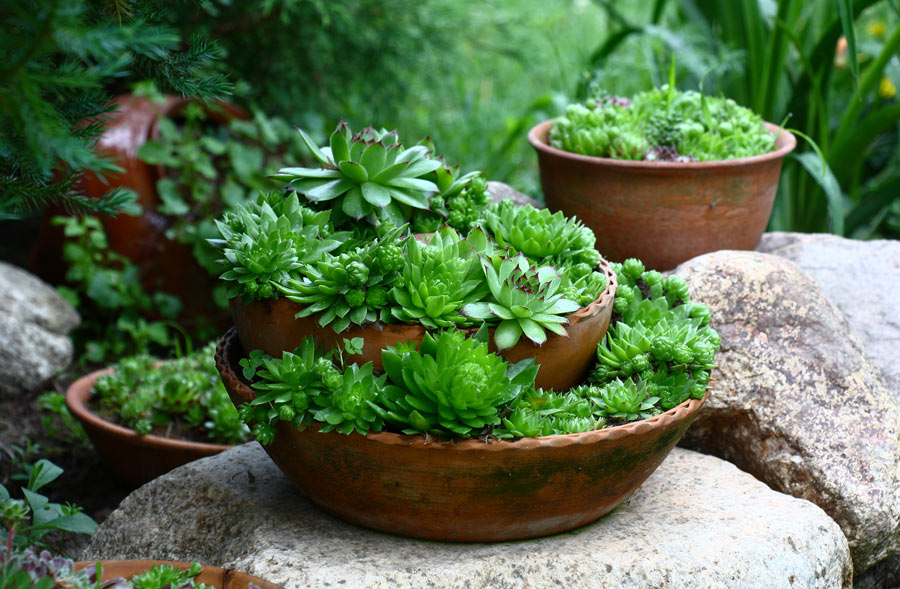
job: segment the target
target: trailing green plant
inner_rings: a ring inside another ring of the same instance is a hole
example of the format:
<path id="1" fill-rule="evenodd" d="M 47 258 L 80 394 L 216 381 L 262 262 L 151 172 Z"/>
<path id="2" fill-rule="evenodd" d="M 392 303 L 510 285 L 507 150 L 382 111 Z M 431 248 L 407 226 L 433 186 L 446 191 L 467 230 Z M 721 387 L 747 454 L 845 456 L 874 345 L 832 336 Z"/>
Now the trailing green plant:
<path id="1" fill-rule="evenodd" d="M 252 203 L 260 192 L 270 192 L 279 188 L 281 184 L 268 176 L 284 166 L 286 161 L 296 161 L 304 155 L 303 144 L 293 127 L 278 117 L 268 117 L 257 109 L 249 119 L 236 118 L 224 107 L 215 103 L 190 102 L 175 118 L 162 118 L 157 121 L 158 138 L 146 141 L 138 150 L 137 156 L 147 164 L 164 166 L 165 174 L 156 181 L 156 191 L 162 204 L 156 209 L 167 217 L 166 237 L 191 245 L 195 259 L 211 274 L 216 275 L 222 272 L 216 251 L 206 242 L 217 234 L 214 219 L 227 209 Z M 217 115 L 228 122 L 220 125 L 210 119 Z"/>
<path id="2" fill-rule="evenodd" d="M 283 284 L 300 275 L 296 272 L 306 263 L 318 261 L 327 253 L 339 247 L 346 234 L 334 232 L 329 220 L 329 211 L 314 211 L 300 205 L 296 194 L 284 196 L 277 193 L 259 194 L 256 201 L 246 206 L 238 205 L 215 222 L 222 239 L 208 239 L 213 247 L 222 251 L 224 258 L 221 262 L 227 269 L 219 278 L 233 284 L 228 296 L 244 296 L 254 299 L 274 298 L 278 293 L 276 285 Z"/>
<path id="3" fill-rule="evenodd" d="M 619 281 L 614 307 L 614 321 L 597 349 L 598 363 L 590 377 L 592 383 L 601 387 L 612 387 L 603 395 L 593 395 L 592 399 L 624 399 L 622 408 L 628 399 L 653 399 L 666 411 L 690 398 L 701 399 L 706 393 L 715 356 L 720 344 L 720 336 L 709 326 L 710 316 L 708 306 L 690 301 L 687 283 L 676 275 L 665 277 L 657 271 L 646 270 L 639 260 L 629 259 L 621 264 L 613 264 Z M 645 409 L 632 411 L 623 409 L 613 412 L 632 416 L 646 413 Z"/>
<path id="4" fill-rule="evenodd" d="M 462 239 L 451 227 L 436 233 L 425 243 L 413 238 L 408 238 L 405 243 L 403 264 L 389 297 L 397 304 L 390 309 L 394 318 L 405 323 L 419 322 L 429 330 L 470 324 L 470 318 L 460 313 L 467 304 L 480 300 L 488 291 L 480 266 L 479 258 L 471 243 Z"/>
<path id="5" fill-rule="evenodd" d="M 111 418 L 114 422 L 134 430 L 140 435 L 153 434 L 166 436 L 173 426 L 181 434 L 191 433 L 195 439 L 222 444 L 237 444 L 249 439 L 249 432 L 231 403 L 215 367 L 213 342 L 189 355 L 157 365 L 158 360 L 150 356 L 135 356 L 122 359 L 114 366 L 114 372 L 100 376 L 94 386 L 90 403 L 99 414 Z"/>
<path id="6" fill-rule="evenodd" d="M 379 402 L 370 404 L 385 421 L 399 428 L 405 433 L 425 433 L 457 437 L 471 437 L 501 422 L 500 412 L 525 391 L 533 387 L 538 368 L 531 358 L 510 366 L 503 358 L 488 351 L 486 329 L 482 328 L 474 338 L 469 338 L 461 331 L 444 331 L 426 334 L 418 348 L 411 342 L 397 344 L 382 351 L 382 359 L 390 384 L 382 389 Z"/>
<path id="7" fill-rule="evenodd" d="M 470 303 L 463 307 L 463 313 L 473 319 L 498 324 L 493 338 L 498 349 L 503 350 L 515 346 L 522 334 L 538 345 L 545 343 L 547 330 L 560 335 L 566 335 L 564 325 L 569 322 L 564 316 L 579 309 L 579 304 L 564 297 L 564 293 L 560 292 L 561 278 L 555 268 L 548 266 L 537 267 L 532 265 L 522 253 L 511 256 L 496 254 L 482 257 L 482 265 L 491 296 L 490 300 Z"/>
<path id="8" fill-rule="evenodd" d="M 106 234 L 99 220 L 91 216 L 54 217 L 53 223 L 62 226 L 66 241 L 63 246 L 63 259 L 68 265 L 66 280 L 69 285 L 59 287 L 59 292 L 79 311 L 83 322 L 73 335 L 81 361 L 102 364 L 109 359 L 131 354 L 148 354 L 152 349 L 166 350 L 178 344 L 177 332 L 181 330 L 174 320 L 182 305 L 176 297 L 163 292 L 147 292 L 141 285 L 139 268 L 123 256 L 110 249 Z"/>
<path id="9" fill-rule="evenodd" d="M 663 161 L 717 161 L 758 155 L 774 150 L 775 136 L 764 127 L 761 117 L 730 99 L 706 96 L 695 91 L 679 92 L 671 79 L 670 84 L 638 94 L 631 100 L 605 95 L 590 98 L 583 104 L 573 104 L 568 107 L 565 116 L 554 121 L 550 133 L 550 144 L 560 149 L 584 155 L 630 160 Z"/>

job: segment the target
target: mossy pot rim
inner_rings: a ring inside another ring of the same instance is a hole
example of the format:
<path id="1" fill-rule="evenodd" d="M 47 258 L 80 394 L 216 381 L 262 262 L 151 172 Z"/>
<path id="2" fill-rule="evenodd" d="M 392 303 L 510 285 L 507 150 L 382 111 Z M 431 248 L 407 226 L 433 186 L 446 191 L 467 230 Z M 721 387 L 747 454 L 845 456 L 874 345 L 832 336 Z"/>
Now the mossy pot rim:
<path id="1" fill-rule="evenodd" d="M 390 446 L 418 447 L 422 449 L 451 452 L 492 452 L 517 451 L 544 448 L 558 448 L 573 445 L 585 445 L 620 439 L 653 429 L 664 428 L 676 422 L 693 418 L 705 404 L 712 392 L 709 388 L 702 399 L 690 399 L 665 412 L 650 418 L 592 431 L 572 434 L 559 434 L 514 440 L 450 439 L 427 438 L 422 434 L 405 434 L 390 432 L 369 432 L 365 437 L 356 432 L 349 434 L 373 443 Z M 254 399 L 254 390 L 234 369 L 236 346 L 241 347 L 236 330 L 233 326 L 221 337 L 216 350 L 216 364 L 228 391 L 234 401 L 236 396 L 241 403 Z M 342 438 L 348 436 L 336 431 L 319 434 Z M 314 424 L 307 429 L 318 430 L 318 424 Z"/>
<path id="2" fill-rule="evenodd" d="M 549 157 L 564 158 L 591 165 L 601 165 L 633 171 L 667 171 L 671 172 L 690 171 L 700 172 L 750 166 L 784 158 L 796 148 L 796 137 L 789 131 L 783 127 L 763 120 L 766 130 L 776 137 L 775 150 L 754 156 L 722 160 L 683 162 L 630 160 L 583 155 L 553 147 L 549 141 L 550 127 L 559 117 L 536 124 L 528 133 L 528 141 L 539 154 Z"/>

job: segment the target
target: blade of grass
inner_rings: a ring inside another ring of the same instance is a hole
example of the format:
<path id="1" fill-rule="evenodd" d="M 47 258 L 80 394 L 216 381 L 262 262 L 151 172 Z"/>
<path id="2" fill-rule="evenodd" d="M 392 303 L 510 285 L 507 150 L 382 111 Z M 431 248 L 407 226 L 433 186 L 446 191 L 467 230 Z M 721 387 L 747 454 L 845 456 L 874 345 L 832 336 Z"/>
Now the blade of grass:
<path id="1" fill-rule="evenodd" d="M 791 154 L 792 159 L 796 160 L 820 186 L 825 194 L 828 205 L 828 211 L 832 233 L 839 235 L 844 235 L 843 195 L 839 184 L 827 164 L 823 155 L 811 140 L 803 134 L 795 130 L 790 131 L 804 138 L 814 146 L 814 152 L 807 152 Z"/>
<path id="2" fill-rule="evenodd" d="M 838 0 L 839 15 L 844 37 L 847 43 L 848 59 L 849 67 L 855 82 L 858 83 L 859 73 L 859 66 L 857 50 L 857 43 L 853 15 L 852 0 Z"/>
<path id="3" fill-rule="evenodd" d="M 847 214 L 846 221 L 847 234 L 852 235 L 863 227 L 868 224 L 870 220 L 886 209 L 896 200 L 900 199 L 900 173 L 878 183 L 870 190 L 866 191 L 858 204 Z"/>

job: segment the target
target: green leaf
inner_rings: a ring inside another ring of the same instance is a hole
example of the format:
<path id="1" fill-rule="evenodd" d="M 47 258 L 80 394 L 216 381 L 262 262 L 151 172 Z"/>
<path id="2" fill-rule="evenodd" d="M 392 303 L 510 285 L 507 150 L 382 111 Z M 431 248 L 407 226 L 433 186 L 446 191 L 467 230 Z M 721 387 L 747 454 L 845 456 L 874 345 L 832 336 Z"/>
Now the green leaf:
<path id="1" fill-rule="evenodd" d="M 392 201 L 391 192 L 383 186 L 374 182 L 365 182 L 361 184 L 362 195 L 365 200 L 374 206 L 380 207 L 385 207 Z"/>
<path id="2" fill-rule="evenodd" d="M 462 312 L 467 316 L 476 319 L 480 319 L 482 320 L 487 319 L 493 316 L 491 309 L 490 304 L 486 302 L 477 302 L 468 304 L 463 307 Z"/>
<path id="3" fill-rule="evenodd" d="M 342 210 L 350 217 L 358 220 L 365 216 L 368 212 L 360 186 L 356 185 L 351 188 L 347 193 L 342 204 Z"/>
<path id="4" fill-rule="evenodd" d="M 437 186 L 432 182 L 419 178 L 400 177 L 392 180 L 387 183 L 389 185 L 398 188 L 426 192 L 437 192 Z"/>
<path id="5" fill-rule="evenodd" d="M 333 159 L 335 163 L 339 163 L 348 160 L 350 156 L 350 151 L 348 141 L 341 131 L 342 126 L 339 126 L 338 129 L 333 132 L 330 138 L 330 146 Z"/>
<path id="6" fill-rule="evenodd" d="M 494 335 L 494 340 L 496 345 L 499 350 L 504 350 L 513 347 L 518 341 L 522 333 L 522 329 L 518 321 L 512 320 L 507 321 L 503 321 L 497 328 Z"/>
<path id="7" fill-rule="evenodd" d="M 159 211 L 164 214 L 176 216 L 183 216 L 190 212 L 190 207 L 184 200 L 175 181 L 170 178 L 160 178 L 156 184 L 158 194 L 162 202 L 159 207 Z"/>
<path id="8" fill-rule="evenodd" d="M 162 165 L 170 167 L 179 167 L 180 161 L 174 155 L 169 147 L 158 141 L 152 140 L 148 140 L 137 150 L 137 156 L 146 163 L 153 165 Z"/>
<path id="9" fill-rule="evenodd" d="M 344 178 L 324 183 L 312 189 L 304 191 L 305 196 L 310 200 L 317 202 L 331 200 L 341 195 L 356 185 L 352 182 Z"/>
<path id="10" fill-rule="evenodd" d="M 415 208 L 424 209 L 428 209 L 428 203 L 427 199 L 423 194 L 414 192 L 408 192 L 399 188 L 393 188 L 390 190 L 392 198 L 404 204 L 411 206 Z"/>
<path id="11" fill-rule="evenodd" d="M 33 467 L 28 481 L 27 488 L 32 491 L 36 491 L 58 478 L 63 473 L 63 469 L 46 459 L 40 459 Z"/>
<path id="12" fill-rule="evenodd" d="M 355 182 L 360 183 L 366 182 L 368 179 L 368 174 L 365 168 L 358 163 L 347 160 L 339 163 L 340 170 L 343 172 L 346 177 Z"/>
<path id="13" fill-rule="evenodd" d="M 855 82 L 859 77 L 859 65 L 857 49 L 857 42 L 853 17 L 852 0 L 837 0 L 841 24 L 844 36 L 847 43 L 848 57 L 848 63 Z"/>
<path id="14" fill-rule="evenodd" d="M 804 152 L 799 154 L 791 154 L 791 157 L 800 163 L 820 186 L 825 194 L 833 233 L 840 235 L 844 235 L 844 222 L 843 195 L 839 184 L 831 170 L 822 157 L 814 152 Z"/>
<path id="15" fill-rule="evenodd" d="M 383 144 L 379 143 L 375 143 L 368 146 L 361 157 L 360 164 L 367 170 L 369 179 L 380 173 L 384 168 L 386 160 L 386 150 Z"/>
<path id="16" fill-rule="evenodd" d="M 536 322 L 527 318 L 520 318 L 519 323 L 522 330 L 527 337 L 536 344 L 541 345 L 546 341 L 547 337 L 543 328 Z"/>
<path id="17" fill-rule="evenodd" d="M 304 143 L 316 159 L 325 164 L 331 163 L 329 159 L 325 155 L 306 133 L 306 132 L 299 128 L 297 128 L 298 132 L 299 132 Z"/>
<path id="18" fill-rule="evenodd" d="M 272 176 L 274 179 L 287 181 L 296 178 L 337 178 L 341 177 L 340 171 L 332 168 L 312 168 L 290 167 L 280 169 L 276 174 Z"/>

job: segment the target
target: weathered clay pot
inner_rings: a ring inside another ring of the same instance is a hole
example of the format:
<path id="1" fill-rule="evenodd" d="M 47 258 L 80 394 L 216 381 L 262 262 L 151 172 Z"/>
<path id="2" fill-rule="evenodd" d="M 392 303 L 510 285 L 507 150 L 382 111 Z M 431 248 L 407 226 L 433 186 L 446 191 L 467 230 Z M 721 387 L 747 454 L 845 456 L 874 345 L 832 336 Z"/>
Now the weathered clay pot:
<path id="1" fill-rule="evenodd" d="M 606 514 L 630 496 L 660 464 L 696 416 L 704 401 L 690 400 L 659 416 L 626 425 L 586 433 L 496 442 L 473 440 L 445 443 L 424 437 L 389 433 L 350 434 L 320 433 L 313 427 L 300 432 L 283 422 L 277 423 L 275 440 L 265 448 L 275 463 L 307 498 L 329 513 L 356 524 L 386 532 L 428 539 L 471 542 L 516 540 L 550 535 L 587 524 Z M 244 352 L 233 329 L 222 338 L 216 353 L 217 367 L 236 406 L 253 398 L 253 389 L 241 378 L 238 363 Z"/>
<path id="2" fill-rule="evenodd" d="M 179 569 L 188 569 L 192 563 L 185 562 L 146 560 L 105 560 L 103 561 L 83 561 L 75 563 L 75 570 L 79 571 L 93 564 L 100 563 L 101 567 L 100 582 L 106 581 L 120 577 L 129 579 L 133 576 L 144 572 L 157 565 L 171 565 Z M 195 582 L 209 585 L 216 589 L 247 589 L 250 583 L 257 585 L 260 589 L 283 589 L 282 585 L 272 583 L 251 575 L 229 569 L 210 566 L 203 566 L 202 572 L 194 578 Z"/>
<path id="3" fill-rule="evenodd" d="M 110 118 L 95 150 L 125 170 L 117 174 L 106 174 L 101 178 L 90 172 L 83 174 L 82 187 L 87 196 L 99 198 L 112 187 L 118 186 L 133 190 L 142 209 L 139 215 L 102 216 L 101 220 L 111 249 L 127 257 L 140 269 L 142 286 L 149 291 L 163 291 L 180 297 L 185 308 L 181 319 L 190 324 L 197 315 L 209 316 L 214 307 L 211 292 L 218 279 L 209 275 L 195 260 L 190 246 L 167 238 L 164 233 L 171 225 L 171 220 L 157 211 L 162 201 L 157 194 L 156 181 L 165 175 L 164 167 L 147 164 L 138 157 L 137 152 L 148 140 L 159 138 L 159 119 L 176 117 L 192 100 L 168 95 L 161 104 L 139 96 L 123 95 L 114 99 L 118 111 Z M 63 237 L 59 228 L 51 225 L 50 219 L 63 211 L 47 211 L 42 221 L 40 242 L 31 255 L 31 266 L 39 275 L 52 282 L 61 282 L 65 269 L 61 262 Z M 207 109 L 210 123 L 225 124 L 233 118 L 246 118 L 247 114 L 236 106 L 218 101 L 215 109 Z"/>
<path id="4" fill-rule="evenodd" d="M 87 405 L 94 384 L 101 375 L 113 372 L 111 368 L 91 373 L 73 382 L 66 392 L 66 403 L 69 410 L 81 423 L 101 457 L 118 480 L 132 488 L 136 488 L 177 467 L 197 459 L 217 454 L 231 447 L 226 445 L 185 441 L 151 435 L 140 435 L 135 431 L 109 422 L 88 410 Z"/>
<path id="5" fill-rule="evenodd" d="M 246 305 L 238 297 L 230 300 L 233 319 L 243 347 L 248 350 L 259 349 L 272 356 L 280 357 L 283 350 L 293 351 L 307 336 L 312 336 L 318 345 L 327 349 L 341 347 L 344 338 L 362 337 L 364 341 L 363 354 L 350 356 L 350 360 L 361 364 L 372 360 L 378 369 L 382 369 L 381 350 L 386 347 L 410 340 L 421 341 L 427 331 L 419 324 L 384 324 L 380 322 L 365 326 L 352 325 L 338 335 L 329 327 L 318 326 L 317 316 L 294 319 L 294 315 L 301 310 L 301 305 L 283 298 L 263 301 L 254 301 Z M 602 259 L 599 267 L 607 276 L 607 287 L 596 301 L 568 316 L 567 337 L 549 333 L 547 341 L 540 347 L 523 336 L 515 346 L 499 354 L 514 363 L 532 356 L 541 367 L 536 380 L 537 386 L 547 389 L 566 390 L 584 379 L 594 359 L 597 345 L 605 335 L 610 323 L 617 284 L 617 278 L 607 262 Z M 493 330 L 491 330 L 490 351 L 498 352 L 493 343 Z"/>
<path id="6" fill-rule="evenodd" d="M 753 250 L 757 245 L 770 217 L 778 185 L 783 157 L 795 148 L 796 140 L 793 134 L 766 122 L 767 129 L 777 136 L 775 150 L 759 156 L 722 161 L 689 163 L 628 161 L 579 155 L 549 146 L 548 135 L 552 121 L 545 121 L 529 131 L 528 140 L 537 152 L 543 191 L 548 208 L 576 216 L 596 234 L 598 249 L 614 262 L 633 257 L 641 259 L 648 268 L 666 270 L 700 254 L 723 249 Z"/>

